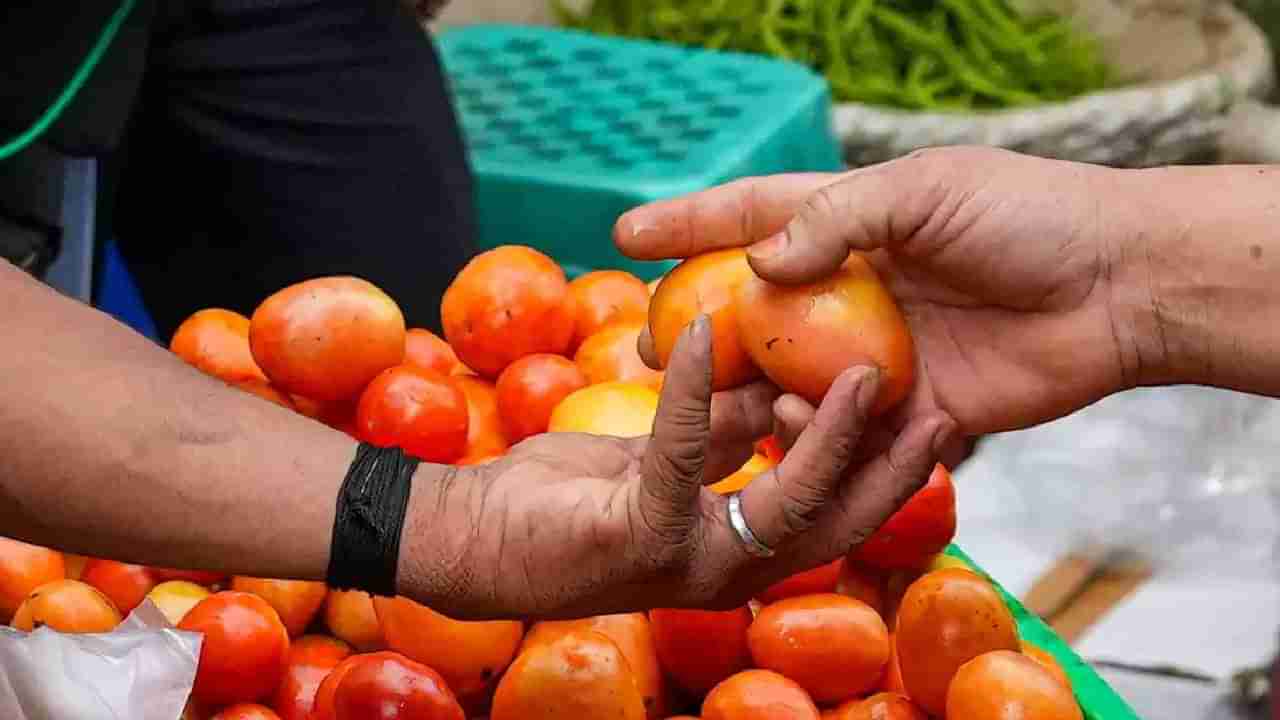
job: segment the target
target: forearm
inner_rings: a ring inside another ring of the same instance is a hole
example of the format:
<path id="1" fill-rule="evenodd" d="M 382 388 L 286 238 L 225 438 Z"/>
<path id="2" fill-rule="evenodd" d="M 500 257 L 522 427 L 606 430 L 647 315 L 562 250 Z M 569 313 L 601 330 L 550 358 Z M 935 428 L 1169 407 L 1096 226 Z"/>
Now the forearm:
<path id="1" fill-rule="evenodd" d="M 1126 196 L 1134 199 L 1134 229 L 1117 239 L 1112 251 L 1116 267 L 1112 283 L 1113 301 L 1132 322 L 1140 384 L 1197 383 L 1280 397 L 1280 168 L 1252 166 L 1173 168 L 1124 172 Z"/>

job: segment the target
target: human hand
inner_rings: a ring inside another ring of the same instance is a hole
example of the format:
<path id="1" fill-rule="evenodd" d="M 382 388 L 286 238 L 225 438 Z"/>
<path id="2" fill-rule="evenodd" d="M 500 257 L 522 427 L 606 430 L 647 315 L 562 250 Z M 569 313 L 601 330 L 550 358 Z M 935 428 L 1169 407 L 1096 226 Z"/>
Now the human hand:
<path id="1" fill-rule="evenodd" d="M 711 343 L 709 325 L 704 317 L 689 326 L 672 356 L 651 438 L 631 439 L 556 433 L 532 437 L 492 464 L 452 470 L 438 482 L 417 482 L 402 540 L 400 591 L 456 618 L 571 617 L 669 607 L 721 608 L 741 605 L 773 581 L 839 557 L 866 537 L 926 481 L 955 424 L 944 413 L 926 413 L 912 420 L 887 451 L 861 467 L 852 464 L 877 385 L 877 371 L 855 367 L 843 373 L 779 467 L 754 479 L 741 493 L 742 513 L 755 538 L 777 552 L 772 558 L 755 557 L 729 523 L 726 498 L 703 487 L 715 479 L 719 443 L 762 434 L 770 420 L 771 394 L 739 398 L 714 412 L 711 388 Z"/>
<path id="2" fill-rule="evenodd" d="M 866 252 L 906 315 L 918 352 L 917 385 L 891 419 L 893 428 L 936 409 L 948 412 L 968 436 L 1025 427 L 1067 414 L 1106 395 L 1138 383 L 1144 355 L 1133 328 L 1135 320 L 1116 299 L 1112 282 L 1119 260 L 1119 238 L 1138 233 L 1143 219 L 1125 203 L 1116 171 L 1094 166 L 1039 159 L 987 148 L 950 148 L 917 153 L 907 158 L 838 175 L 789 175 L 743 180 L 691 196 L 642 207 L 621 217 L 614 238 L 623 253 L 637 259 L 682 258 L 723 247 L 748 246 L 751 265 L 762 278 L 783 284 L 817 280 L 837 269 L 851 250 Z M 812 408 L 795 396 L 778 401 L 784 436 L 793 435 L 812 415 Z M 653 365 L 649 338 L 641 336 L 641 351 Z"/>

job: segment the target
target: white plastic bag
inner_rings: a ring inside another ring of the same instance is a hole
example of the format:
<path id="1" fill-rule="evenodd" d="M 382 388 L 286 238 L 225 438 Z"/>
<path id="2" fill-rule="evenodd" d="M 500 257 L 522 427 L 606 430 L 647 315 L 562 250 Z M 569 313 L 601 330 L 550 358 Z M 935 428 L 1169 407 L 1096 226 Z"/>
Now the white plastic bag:
<path id="1" fill-rule="evenodd" d="M 192 689 L 200 652 L 201 635 L 175 630 L 149 600 L 134 611 L 116 630 L 108 634 L 66 635 L 42 628 L 28 634 L 0 627 L 0 717 L 4 720 L 178 720 Z"/>

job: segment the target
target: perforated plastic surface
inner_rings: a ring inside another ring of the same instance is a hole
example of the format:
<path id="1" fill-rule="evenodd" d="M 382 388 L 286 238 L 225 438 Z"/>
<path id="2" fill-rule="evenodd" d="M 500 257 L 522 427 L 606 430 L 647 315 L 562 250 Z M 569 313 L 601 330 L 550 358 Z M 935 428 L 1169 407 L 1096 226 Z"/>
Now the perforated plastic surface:
<path id="1" fill-rule="evenodd" d="M 475 171 L 482 244 L 488 247 L 517 241 L 543 249 L 575 273 L 602 267 L 623 267 L 651 279 L 670 264 L 637 264 L 618 256 L 609 239 L 616 216 L 635 205 L 694 191 L 744 176 L 782 172 L 838 170 L 841 166 L 839 148 L 830 124 L 830 99 L 826 81 L 802 66 L 761 57 L 685 49 L 670 45 L 602 37 L 561 29 L 489 25 L 451 30 L 438 39 Z"/>

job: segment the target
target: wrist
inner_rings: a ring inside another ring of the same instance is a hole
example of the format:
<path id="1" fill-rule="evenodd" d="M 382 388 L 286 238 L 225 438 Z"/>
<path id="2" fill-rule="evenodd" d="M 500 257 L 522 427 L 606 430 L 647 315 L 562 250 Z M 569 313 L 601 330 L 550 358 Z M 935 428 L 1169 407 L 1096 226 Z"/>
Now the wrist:
<path id="1" fill-rule="evenodd" d="M 474 575 L 463 567 L 467 546 L 474 536 L 466 501 L 466 494 L 457 492 L 459 487 L 478 482 L 474 468 L 422 463 L 415 473 L 401 538 L 397 578 L 398 593 L 446 613 L 465 602 Z"/>

